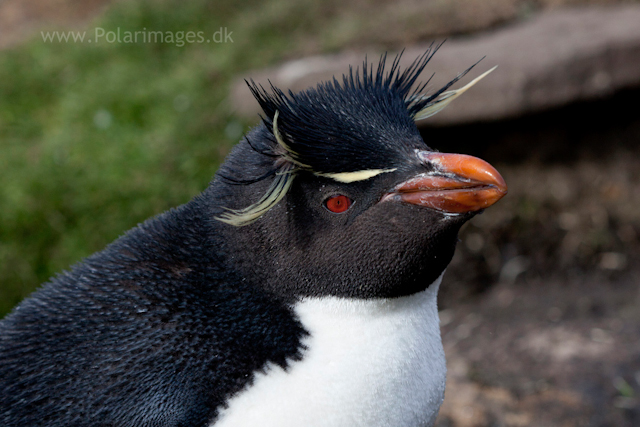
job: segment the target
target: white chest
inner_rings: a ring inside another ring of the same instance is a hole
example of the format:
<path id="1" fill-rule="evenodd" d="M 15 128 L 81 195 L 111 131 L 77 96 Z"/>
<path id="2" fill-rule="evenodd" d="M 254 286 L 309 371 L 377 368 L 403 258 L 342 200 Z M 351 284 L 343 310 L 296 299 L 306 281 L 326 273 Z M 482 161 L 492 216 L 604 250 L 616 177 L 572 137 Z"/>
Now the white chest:
<path id="1" fill-rule="evenodd" d="M 261 426 L 266 427 L 308 426 L 355 427 L 362 426 L 417 427 L 432 426 L 444 397 L 446 366 L 440 334 L 437 306 L 437 294 L 440 278 L 425 291 L 408 297 L 376 300 L 354 300 L 331 297 L 304 300 L 295 306 L 295 311 L 303 325 L 311 333 L 304 343 L 307 348 L 301 361 L 293 363 L 287 371 L 275 366 L 269 366 L 264 373 L 258 373 L 253 383 L 230 400 L 228 408 L 222 410 L 215 427 Z"/>

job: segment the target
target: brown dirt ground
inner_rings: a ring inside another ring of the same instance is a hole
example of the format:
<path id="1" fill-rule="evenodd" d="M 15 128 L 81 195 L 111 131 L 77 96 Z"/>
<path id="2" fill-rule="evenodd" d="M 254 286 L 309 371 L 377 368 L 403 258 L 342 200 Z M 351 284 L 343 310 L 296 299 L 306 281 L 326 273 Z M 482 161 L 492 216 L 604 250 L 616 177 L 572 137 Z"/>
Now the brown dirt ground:
<path id="1" fill-rule="evenodd" d="M 532 426 L 556 427 L 599 426 L 640 426 L 640 343 L 637 338 L 640 332 L 640 274 L 635 273 L 615 282 L 606 283 L 596 280 L 539 280 L 515 285 L 502 283 L 492 288 L 475 301 L 457 305 L 442 312 L 442 331 L 449 370 L 445 401 L 437 423 L 437 427 Z"/>

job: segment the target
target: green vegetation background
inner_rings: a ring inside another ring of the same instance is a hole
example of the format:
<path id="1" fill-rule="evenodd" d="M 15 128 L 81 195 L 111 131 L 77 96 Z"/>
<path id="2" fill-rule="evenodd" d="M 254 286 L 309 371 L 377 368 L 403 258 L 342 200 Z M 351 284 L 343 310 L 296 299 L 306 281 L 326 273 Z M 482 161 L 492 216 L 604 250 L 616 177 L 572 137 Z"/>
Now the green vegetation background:
<path id="1" fill-rule="evenodd" d="M 176 44 L 74 43 L 45 43 L 40 36 L 30 42 L 0 54 L 0 318 L 16 304 L 53 275 L 103 247 L 136 224 L 171 207 L 182 204 L 204 189 L 229 149 L 253 123 L 241 122 L 232 115 L 227 101 L 229 81 L 240 72 L 282 59 L 299 27 L 312 32 L 315 24 L 302 18 L 302 3 L 286 6 L 276 2 L 196 1 L 121 1 L 85 29 L 92 36 L 93 27 L 115 30 L 203 31 L 208 38 L 223 26 L 232 32 L 233 43 Z"/>

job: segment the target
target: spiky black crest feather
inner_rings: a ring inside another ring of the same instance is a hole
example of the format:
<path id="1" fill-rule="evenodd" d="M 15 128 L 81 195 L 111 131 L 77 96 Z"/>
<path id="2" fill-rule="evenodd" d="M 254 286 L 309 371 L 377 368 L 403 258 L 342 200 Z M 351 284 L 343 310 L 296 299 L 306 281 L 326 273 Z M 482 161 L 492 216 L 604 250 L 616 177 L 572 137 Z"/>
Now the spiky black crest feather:
<path id="1" fill-rule="evenodd" d="M 414 150 L 416 141 L 425 148 L 414 121 L 435 114 L 457 96 L 455 91 L 444 92 L 477 64 L 470 67 L 441 88 L 429 95 L 422 94 L 430 80 L 416 86 L 417 79 L 440 46 L 433 44 L 408 67 L 402 71 L 399 66 L 402 52 L 394 58 L 388 70 L 386 53 L 382 56 L 376 67 L 365 60 L 361 70 L 350 68 L 341 83 L 334 77 L 333 81 L 321 83 L 316 87 L 297 93 L 290 91 L 286 94 L 271 83 L 270 91 L 252 81 L 247 84 L 264 112 L 263 123 L 270 132 L 270 152 L 257 148 L 249 141 L 250 146 L 261 154 L 277 158 L 273 164 L 273 172 L 241 183 L 223 175 L 228 182 L 250 184 L 286 170 L 286 178 L 279 178 L 288 189 L 298 170 L 306 170 L 318 175 L 329 176 L 339 181 L 349 182 L 355 178 L 362 179 L 393 170 L 406 159 L 407 151 Z M 284 195 L 281 190 L 277 195 L 268 193 L 260 202 L 239 211 L 229 211 L 217 219 L 234 225 L 245 225 L 255 220 L 271 206 Z"/>
<path id="2" fill-rule="evenodd" d="M 362 69 L 350 70 L 341 83 L 336 79 L 330 82 L 321 83 L 317 87 L 295 94 L 291 91 L 287 94 L 272 85 L 270 94 L 266 89 L 251 82 L 249 86 L 264 112 L 263 122 L 268 129 L 273 129 L 275 115 L 278 111 L 278 126 L 284 141 L 298 161 L 314 172 L 321 173 L 335 173 L 387 168 L 390 160 L 397 155 L 396 138 L 415 133 L 412 113 L 430 101 L 425 99 L 410 106 L 411 98 L 423 88 L 424 84 L 412 91 L 418 77 L 439 46 L 428 50 L 402 72 L 399 67 L 401 54 L 396 57 L 386 73 L 386 55 L 382 56 L 377 66 L 364 62 Z"/>

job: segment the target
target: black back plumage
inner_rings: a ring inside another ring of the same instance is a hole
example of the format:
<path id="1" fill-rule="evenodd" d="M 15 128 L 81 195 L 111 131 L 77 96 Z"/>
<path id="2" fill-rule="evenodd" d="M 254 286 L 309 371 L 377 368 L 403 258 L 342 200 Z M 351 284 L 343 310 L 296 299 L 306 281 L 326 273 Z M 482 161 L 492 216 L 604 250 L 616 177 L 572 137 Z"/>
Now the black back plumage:
<path id="1" fill-rule="evenodd" d="M 0 423 L 3 427 L 32 426 L 206 426 L 227 397 L 242 388 L 255 372 L 269 362 L 282 366 L 300 357 L 300 339 L 305 333 L 286 307 L 254 287 L 244 285 L 231 269 L 225 268 L 226 247 L 211 232 L 210 209 L 203 196 L 180 208 L 166 213 L 137 227 L 102 251 L 45 285 L 0 323 Z"/>

